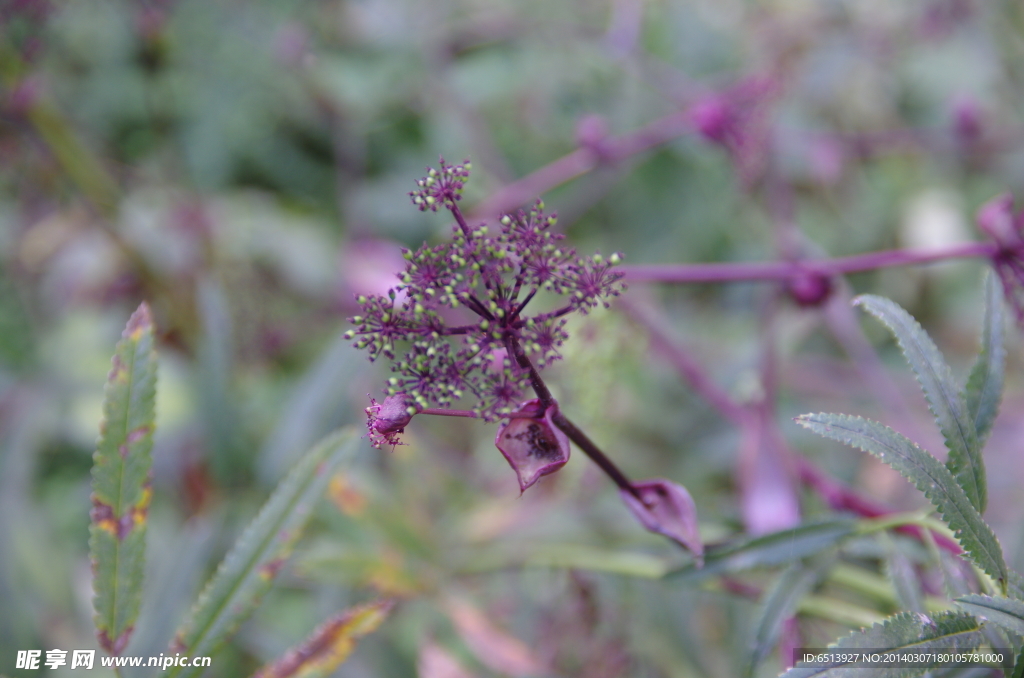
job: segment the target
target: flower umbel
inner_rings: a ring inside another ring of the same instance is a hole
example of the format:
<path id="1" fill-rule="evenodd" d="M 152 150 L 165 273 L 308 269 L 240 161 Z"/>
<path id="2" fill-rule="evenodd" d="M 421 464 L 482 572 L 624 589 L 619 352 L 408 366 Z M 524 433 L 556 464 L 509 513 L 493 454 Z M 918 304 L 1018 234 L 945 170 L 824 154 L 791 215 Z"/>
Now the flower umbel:
<path id="1" fill-rule="evenodd" d="M 565 316 L 573 312 L 586 313 L 625 289 L 615 268 L 622 255 L 584 257 L 561 245 L 562 235 L 551 231 L 557 216 L 547 213 L 539 200 L 531 209 L 501 216 L 496 234 L 484 223 L 471 228 L 458 206 L 471 164 L 448 165 L 442 158 L 439 169 L 431 169 L 410 195 L 418 209 L 436 211 L 440 205 L 450 211 L 455 220 L 451 242 L 404 251 L 407 264 L 395 288 L 386 296 L 358 296 L 361 313 L 349 320 L 357 327 L 348 334 L 356 340 L 355 347 L 368 350 L 372 360 L 382 356 L 391 360 L 393 375 L 386 391 L 391 396 L 401 393 L 415 409 L 446 408 L 467 395 L 475 396 L 474 413 L 490 422 L 505 417 L 521 403 L 533 377 L 511 349 L 518 345 L 530 364 L 542 368 L 560 357 L 559 349 L 565 339 Z M 561 305 L 529 315 L 526 308 L 542 292 L 565 298 Z"/>

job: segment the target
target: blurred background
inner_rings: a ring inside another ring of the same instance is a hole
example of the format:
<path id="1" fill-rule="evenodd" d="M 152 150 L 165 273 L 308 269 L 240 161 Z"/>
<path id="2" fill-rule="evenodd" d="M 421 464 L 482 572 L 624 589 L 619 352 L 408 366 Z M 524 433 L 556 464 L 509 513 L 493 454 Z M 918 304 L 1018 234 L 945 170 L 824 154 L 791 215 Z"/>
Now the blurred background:
<path id="1" fill-rule="evenodd" d="M 155 309 L 160 364 L 147 590 L 142 616 L 127 654 L 160 654 L 213 568 L 283 474 L 310 444 L 340 424 L 363 425 L 368 393 L 379 398 L 387 371 L 341 340 L 357 294 L 386 292 L 403 263 L 399 248 L 441 241 L 450 228 L 443 215 L 416 212 L 406 194 L 437 158 L 474 161 L 463 204 L 480 220 L 543 197 L 572 244 L 584 253 L 622 251 L 628 264 L 745 261 L 846 255 L 898 247 L 927 249 L 980 239 L 971 216 L 991 196 L 1024 186 L 1024 9 L 1010 0 L 563 0 L 2 0 L 0 12 L 0 672 L 13 676 L 17 649 L 94 648 L 87 538 L 91 462 L 112 349 L 130 312 L 144 299 Z M 343 607 L 385 594 L 402 600 L 382 630 L 365 640 L 335 675 L 446 678 L 473 676 L 733 676 L 743 671 L 760 593 L 779 573 L 770 567 L 747 574 L 743 588 L 708 577 L 657 578 L 664 563 L 686 564 L 678 549 L 638 527 L 610 484 L 582 454 L 520 498 L 514 475 L 493 445 L 493 425 L 418 417 L 395 451 L 366 449 L 353 469 L 336 482 L 278 585 L 213 663 L 209 676 L 248 676 Z M 943 447 L 912 377 L 882 327 L 848 310 L 851 292 L 889 295 L 922 320 L 962 379 L 978 348 L 984 261 L 852 275 L 805 308 L 775 284 L 630 285 L 630 315 L 615 308 L 572 322 L 564 359 L 546 372 L 564 410 L 633 477 L 667 477 L 690 488 L 707 542 L 763 533 L 829 515 L 823 501 L 799 486 L 791 457 L 799 453 L 877 502 L 899 509 L 923 508 L 924 500 L 899 477 L 855 452 L 800 431 L 790 417 L 806 411 L 841 411 L 879 418 L 939 454 Z M 1024 426 L 1017 334 L 1009 334 L 1008 392 L 987 451 L 992 497 L 988 516 L 1019 569 L 1024 478 L 1020 449 Z M 693 392 L 634 319 L 640 307 L 739 404 L 764 403 L 767 434 L 752 439 Z M 805 646 L 823 646 L 849 627 L 828 614 L 793 622 Z M 873 576 L 884 567 L 872 543 L 854 542 L 853 562 Z M 894 604 L 837 590 L 835 598 L 884 615 Z M 784 664 L 770 656 L 759 673 L 774 676 Z"/>

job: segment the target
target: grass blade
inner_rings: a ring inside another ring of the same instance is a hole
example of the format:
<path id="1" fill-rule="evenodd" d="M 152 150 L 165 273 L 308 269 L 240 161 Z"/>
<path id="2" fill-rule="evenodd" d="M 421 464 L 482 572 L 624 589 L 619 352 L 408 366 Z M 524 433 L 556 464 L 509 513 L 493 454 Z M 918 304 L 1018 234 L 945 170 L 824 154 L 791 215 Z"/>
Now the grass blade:
<path id="1" fill-rule="evenodd" d="M 702 579 L 723 574 L 790 563 L 794 560 L 812 555 L 837 545 L 846 538 L 856 534 L 856 521 L 845 519 L 809 523 L 792 528 L 724 545 L 710 545 L 706 548 L 704 567 L 699 569 L 692 563 L 666 574 L 666 576 L 690 580 Z"/>
<path id="2" fill-rule="evenodd" d="M 796 419 L 799 424 L 821 435 L 870 453 L 892 467 L 913 483 L 935 506 L 966 552 L 977 565 L 999 583 L 1005 592 L 1008 579 L 1008 572 L 999 543 L 991 529 L 968 499 L 964 491 L 944 465 L 904 436 L 877 422 L 853 416 L 820 413 L 802 415 Z"/>
<path id="3" fill-rule="evenodd" d="M 95 623 L 98 642 L 111 655 L 120 655 L 131 636 L 141 603 L 147 514 L 151 495 L 151 455 L 154 427 L 157 359 L 154 348 L 154 327 L 148 306 L 144 302 L 131 317 L 116 348 L 105 390 L 100 438 L 93 458 L 90 539 L 90 550 L 93 573 Z"/>
<path id="4" fill-rule="evenodd" d="M 987 501 L 986 480 L 979 442 L 973 417 L 955 380 L 949 367 L 933 341 L 914 318 L 896 303 L 888 299 L 872 295 L 863 295 L 855 298 L 854 303 L 863 307 L 887 326 L 895 337 L 908 363 L 918 379 L 933 414 L 949 449 L 948 467 L 963 489 L 974 508 L 983 514 Z"/>
<path id="5" fill-rule="evenodd" d="M 1003 292 L 1001 284 L 994 274 L 990 273 L 986 278 L 986 307 L 981 349 L 977 360 L 972 368 L 964 389 L 964 397 L 969 411 L 974 420 L 979 443 L 983 443 L 987 437 L 998 412 L 1004 384 L 1004 374 L 1006 353 L 1004 343 L 1004 317 Z"/>
<path id="6" fill-rule="evenodd" d="M 289 650 L 282 658 L 258 671 L 252 678 L 324 678 L 332 674 L 339 665 L 345 661 L 354 649 L 358 639 L 375 631 L 387 616 L 393 606 L 393 601 L 383 600 L 351 608 L 329 619 L 312 633 L 302 644 Z"/>
<path id="7" fill-rule="evenodd" d="M 761 603 L 757 620 L 754 626 L 754 637 L 745 675 L 754 676 L 758 665 L 771 651 L 779 638 L 783 623 L 794 615 L 801 599 L 813 588 L 822 577 L 824 569 L 823 565 L 831 565 L 831 561 L 817 566 L 812 566 L 803 562 L 797 562 L 782 572 Z"/>
<path id="8" fill-rule="evenodd" d="M 288 557 L 315 504 L 323 494 L 331 476 L 341 463 L 353 455 L 358 446 L 358 437 L 351 428 L 330 436 L 313 448 L 289 473 L 232 548 L 199 598 L 189 617 L 176 634 L 170 650 L 191 655 L 210 655 L 248 614 L 271 585 L 276 574 Z M 203 669 L 172 667 L 167 674 L 168 678 L 198 675 Z"/>
<path id="9" fill-rule="evenodd" d="M 881 651 L 933 652 L 939 650 L 969 650 L 978 648 L 983 640 L 979 622 L 972 616 L 964 613 L 946 612 L 931 617 L 921 614 L 904 612 L 889 618 L 883 622 L 850 634 L 840 639 L 829 647 L 839 650 L 854 651 L 858 649 Z M 930 669 L 922 667 L 886 668 L 872 667 L 856 668 L 847 666 L 809 667 L 801 663 L 782 674 L 786 678 L 876 678 L 881 675 L 891 678 L 905 678 L 926 673 Z"/>
<path id="10" fill-rule="evenodd" d="M 956 603 L 966 611 L 996 624 L 1018 635 L 1024 635 L 1024 601 L 1003 597 L 994 597 L 977 594 L 957 598 Z"/>

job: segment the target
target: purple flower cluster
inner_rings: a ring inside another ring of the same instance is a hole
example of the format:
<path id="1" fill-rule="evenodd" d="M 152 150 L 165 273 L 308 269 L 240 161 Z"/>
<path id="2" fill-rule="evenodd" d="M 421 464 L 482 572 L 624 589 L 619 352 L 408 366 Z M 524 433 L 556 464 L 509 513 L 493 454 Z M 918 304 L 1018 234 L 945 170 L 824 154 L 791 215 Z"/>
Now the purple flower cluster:
<path id="1" fill-rule="evenodd" d="M 369 350 L 372 361 L 384 355 L 393 365 L 386 393 L 405 397 L 406 409 L 446 408 L 469 394 L 476 398 L 474 414 L 491 422 L 506 417 L 522 403 L 532 375 L 516 354 L 523 353 L 538 370 L 560 357 L 559 348 L 566 339 L 566 316 L 573 312 L 585 313 L 623 291 L 622 274 L 613 270 L 622 255 L 582 257 L 561 244 L 562 235 L 551 232 L 556 216 L 546 214 L 540 200 L 529 210 L 501 216 L 494 234 L 486 224 L 470 227 L 458 206 L 471 164 L 447 165 L 442 158 L 439 169 L 430 169 L 411 196 L 414 204 L 422 211 L 446 208 L 456 220 L 451 242 L 404 251 L 407 267 L 398 275 L 400 283 L 386 295 L 357 297 L 362 312 L 349 320 L 357 327 L 348 333 L 357 348 Z M 530 302 L 547 304 L 551 309 L 530 315 L 524 312 Z"/>

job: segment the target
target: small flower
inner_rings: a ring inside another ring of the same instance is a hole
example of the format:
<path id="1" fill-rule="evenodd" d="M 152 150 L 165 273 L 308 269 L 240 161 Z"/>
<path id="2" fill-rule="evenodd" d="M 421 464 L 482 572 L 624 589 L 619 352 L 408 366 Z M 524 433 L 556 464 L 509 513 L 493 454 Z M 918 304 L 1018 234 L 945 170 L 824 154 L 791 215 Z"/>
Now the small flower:
<path id="1" fill-rule="evenodd" d="M 772 101 L 777 95 L 779 86 L 775 79 L 768 77 L 751 77 L 723 91 L 711 94 L 696 102 L 689 110 L 690 120 L 699 133 L 707 139 L 722 146 L 730 155 L 743 182 L 749 186 L 759 178 L 764 170 L 770 138 L 769 108 Z"/>
<path id="2" fill-rule="evenodd" d="M 620 495 L 630 510 L 647 530 L 669 537 L 690 551 L 699 566 L 703 565 L 703 546 L 700 537 L 695 504 L 692 498 L 685 488 L 663 478 L 632 483 L 640 498 L 625 490 L 620 490 Z"/>
<path id="3" fill-rule="evenodd" d="M 992 238 L 999 247 L 997 251 L 992 257 L 993 264 L 1003 286 L 1006 299 L 1014 309 L 1018 324 L 1024 328 L 1024 213 L 1013 214 L 1014 198 L 1008 193 L 995 197 L 980 208 L 977 217 L 978 227 Z"/>
<path id="4" fill-rule="evenodd" d="M 398 434 L 403 433 L 405 427 L 416 413 L 416 409 L 412 401 L 403 393 L 388 396 L 383 402 L 378 404 L 375 399 L 371 398 L 371 405 L 366 408 L 368 433 L 372 445 L 378 449 L 387 444 L 392 446 L 402 444 L 398 438 Z"/>
<path id="5" fill-rule="evenodd" d="M 556 403 L 543 410 L 540 400 L 534 399 L 524 403 L 511 415 L 511 419 L 499 427 L 494 443 L 517 474 L 521 491 L 525 491 L 542 477 L 558 470 L 568 462 L 570 454 L 570 445 L 567 436 L 553 424 L 552 417 L 559 411 Z"/>
<path id="6" fill-rule="evenodd" d="M 471 165 L 467 159 L 460 165 L 448 166 L 442 157 L 439 162 L 440 170 L 428 168 L 428 175 L 416 182 L 420 189 L 409 193 L 414 204 L 422 211 L 430 210 L 436 212 L 439 206 L 451 207 L 460 199 L 464 184 L 468 178 Z"/>

